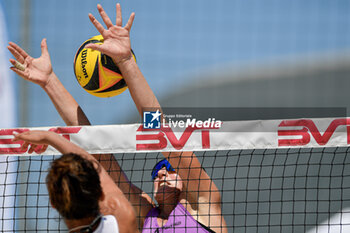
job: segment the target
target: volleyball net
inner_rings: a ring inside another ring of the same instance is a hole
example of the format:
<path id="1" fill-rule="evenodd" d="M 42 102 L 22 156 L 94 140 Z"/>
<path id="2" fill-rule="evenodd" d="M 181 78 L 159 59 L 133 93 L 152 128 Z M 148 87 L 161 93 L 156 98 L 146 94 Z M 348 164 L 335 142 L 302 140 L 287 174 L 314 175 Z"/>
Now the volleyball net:
<path id="1" fill-rule="evenodd" d="M 161 152 L 168 151 L 193 151 L 212 180 L 221 192 L 222 212 L 229 232 L 308 232 L 350 232 L 350 161 L 349 152 L 350 118 L 324 118 L 313 119 L 225 122 L 219 127 L 212 125 L 189 127 L 182 130 L 175 130 L 171 128 L 146 129 L 140 124 L 126 125 L 38 128 L 34 129 L 51 130 L 64 136 L 93 154 L 105 154 L 112 152 L 131 182 L 153 197 L 153 182 L 151 176 L 152 169 L 156 162 L 164 158 Z M 30 155 L 20 149 L 21 142 L 11 142 L 13 131 L 20 132 L 32 129 L 2 129 L 0 133 L 0 150 L 1 154 L 0 167 L 0 232 L 66 232 L 66 227 L 59 215 L 50 205 L 45 182 L 46 172 L 52 160 L 60 155 L 51 147 L 42 155 Z M 113 165 L 108 171 L 113 173 Z"/>

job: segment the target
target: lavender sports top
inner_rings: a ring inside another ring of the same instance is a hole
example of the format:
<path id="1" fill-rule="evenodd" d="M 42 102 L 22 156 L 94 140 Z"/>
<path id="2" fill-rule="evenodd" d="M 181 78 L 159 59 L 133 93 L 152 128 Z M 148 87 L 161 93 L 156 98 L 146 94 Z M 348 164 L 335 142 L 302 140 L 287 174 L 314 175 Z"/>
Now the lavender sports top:
<path id="1" fill-rule="evenodd" d="M 197 233 L 210 233 L 214 231 L 197 222 L 185 208 L 182 204 L 178 203 L 174 209 L 169 216 L 168 220 L 164 226 L 160 227 L 157 222 L 157 217 L 159 214 L 159 209 L 155 208 L 151 209 L 147 215 L 144 222 L 142 233 L 163 233 L 161 232 L 168 233 L 188 233 L 192 232 Z"/>

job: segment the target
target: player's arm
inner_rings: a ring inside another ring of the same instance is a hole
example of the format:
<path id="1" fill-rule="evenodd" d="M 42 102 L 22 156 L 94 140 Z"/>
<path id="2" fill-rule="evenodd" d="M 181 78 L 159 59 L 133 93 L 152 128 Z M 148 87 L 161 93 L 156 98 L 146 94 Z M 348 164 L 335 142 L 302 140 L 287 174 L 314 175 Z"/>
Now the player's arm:
<path id="1" fill-rule="evenodd" d="M 50 98 L 61 117 L 67 125 L 88 125 L 90 124 L 85 114 L 71 95 L 65 88 L 54 72 L 52 68 L 50 56 L 48 50 L 46 39 L 43 39 L 41 43 L 41 56 L 38 58 L 34 58 L 27 54 L 21 47 L 11 41 L 7 47 L 16 59 L 9 59 L 13 66 L 10 69 L 16 73 L 24 79 L 41 86 Z"/>
<path id="2" fill-rule="evenodd" d="M 222 215 L 221 206 L 221 196 L 220 191 L 210 177 L 202 167 L 200 162 L 193 152 L 165 152 L 163 154 L 173 166 L 175 168 L 177 168 L 177 172 L 183 180 L 185 189 L 183 193 L 184 197 L 189 205 L 187 209 L 198 221 L 207 226 L 216 232 L 227 232 L 226 223 Z"/>
<path id="3" fill-rule="evenodd" d="M 58 112 L 66 124 L 70 126 L 81 125 L 90 125 L 90 122 L 78 104 L 72 96 L 66 89 L 53 71 L 47 45 L 45 38 L 41 43 L 41 49 L 42 53 L 39 58 L 34 58 L 29 55 L 19 46 L 12 42 L 9 43 L 8 49 L 17 60 L 9 59 L 13 66 L 11 69 L 24 79 L 39 85 L 43 88 L 50 98 Z M 107 169 L 110 167 L 112 159 L 114 166 L 118 167 L 120 172 L 113 172 L 110 174 L 114 180 L 119 184 L 122 184 L 121 188 L 125 194 L 129 195 L 136 209 L 137 213 L 141 213 L 148 212 L 149 208 L 153 207 L 151 198 L 141 190 L 129 182 L 116 160 L 115 160 L 113 155 L 102 155 L 110 158 L 108 161 L 101 161 L 102 166 Z M 101 155 L 93 155 L 98 159 Z M 140 202 L 141 199 L 143 204 L 135 204 Z M 142 210 L 138 209 L 142 206 Z"/>
<path id="4" fill-rule="evenodd" d="M 104 38 L 104 43 L 99 45 L 97 44 L 89 44 L 85 47 L 98 50 L 107 55 L 113 58 L 113 59 L 118 66 L 127 84 L 133 99 L 140 114 L 142 113 L 142 107 L 149 107 L 160 106 L 152 91 L 131 54 L 130 35 L 130 31 L 136 14 L 132 13 L 128 21 L 124 27 L 122 27 L 122 21 L 121 8 L 119 4 L 117 4 L 116 9 L 117 9 L 116 24 L 114 25 L 101 6 L 98 4 L 98 9 L 102 19 L 106 26 L 106 28 L 92 15 L 90 13 L 89 18 L 99 32 Z"/>
<path id="5" fill-rule="evenodd" d="M 198 216 L 198 220 L 205 225 L 218 232 L 227 232 L 226 224 L 221 211 L 221 194 L 217 187 L 210 177 L 202 167 L 194 152 L 172 152 L 170 153 L 163 153 L 164 157 L 176 168 L 178 173 L 185 183 L 185 197 L 191 205 L 187 209 L 194 215 Z M 127 84 L 138 110 L 142 117 L 142 109 L 148 108 L 155 109 L 161 109 L 159 102 L 133 59 L 130 59 L 126 61 L 119 67 Z"/>
<path id="6" fill-rule="evenodd" d="M 22 145 L 22 149 L 27 150 L 30 145 L 29 153 L 33 151 L 42 144 L 46 145 L 50 145 L 63 154 L 67 154 L 72 153 L 77 154 L 88 160 L 92 161 L 94 163 L 99 174 L 104 196 L 100 202 L 100 207 L 102 214 L 106 215 L 110 214 L 115 216 L 119 224 L 120 232 L 137 232 L 136 218 L 134 210 L 127 199 L 111 178 L 103 167 L 99 165 L 98 161 L 94 157 L 78 146 L 69 141 L 65 138 L 53 132 L 47 131 L 29 131 L 15 135 L 14 141 L 18 141 L 22 140 L 26 142 Z"/>
<path id="7" fill-rule="evenodd" d="M 46 39 L 43 39 L 41 43 L 41 49 L 42 53 L 39 58 L 34 58 L 27 54 L 21 47 L 10 41 L 8 48 L 15 58 L 16 60 L 10 58 L 10 62 L 14 65 L 10 69 L 26 80 L 35 83 L 43 88 L 50 98 L 58 112 L 67 125 L 71 126 L 82 125 L 90 125 L 90 122 L 78 104 L 72 96 L 66 89 L 53 71 L 47 46 Z M 116 181 L 121 181 L 118 183 L 123 183 L 123 190 L 128 190 L 128 193 L 135 191 L 135 193 L 141 193 L 134 185 L 131 189 L 130 187 L 125 187 L 128 181 L 125 177 L 125 175 L 120 176 L 120 172 L 117 173 L 112 173 L 113 179 Z M 111 159 L 115 162 L 113 155 L 104 155 L 104 157 L 109 156 L 110 158 L 107 162 L 101 162 L 105 168 L 109 168 Z M 94 155 L 97 157 L 100 155 Z"/>
<path id="8" fill-rule="evenodd" d="M 123 42 L 126 46 L 122 54 L 117 49 L 118 45 L 124 41 L 120 39 L 128 38 L 135 14 L 132 14 L 122 32 L 120 27 L 122 23 L 120 6 L 117 4 L 117 24 L 113 25 L 101 6 L 98 7 L 101 16 L 108 29 L 106 29 L 91 15 L 89 15 L 91 21 L 102 35 L 105 39 L 104 44 L 100 45 L 91 44 L 87 45 L 92 49 L 96 49 L 112 57 L 117 64 L 128 86 L 131 95 L 141 116 L 144 108 L 161 109 L 157 99 L 135 61 L 131 56 L 130 47 L 130 41 L 127 39 Z M 221 226 L 226 226 L 221 214 L 221 198 L 220 193 L 217 188 L 208 175 L 201 167 L 200 163 L 195 155 L 191 152 L 185 152 L 181 153 L 163 153 L 164 155 L 174 167 L 178 167 L 178 172 L 185 182 L 185 185 L 188 202 L 193 204 L 189 208 L 192 213 L 196 212 L 200 222 L 210 227 Z"/>
<path id="9" fill-rule="evenodd" d="M 126 175 L 113 155 L 109 154 L 103 154 L 99 156 L 99 160 L 102 165 L 109 170 L 109 174 L 120 189 L 128 199 L 134 208 L 137 216 L 138 217 L 137 221 L 140 229 L 142 229 L 143 224 L 144 220 L 148 213 L 154 206 L 154 204 L 150 196 L 138 187 L 131 183 Z"/>
<path id="10" fill-rule="evenodd" d="M 221 212 L 221 197 L 220 192 L 210 177 L 201 166 L 199 161 L 193 152 L 173 152 L 171 153 L 163 153 L 163 154 L 173 166 L 179 168 L 176 170 L 185 183 L 185 197 L 188 202 L 192 204 L 188 209 L 192 214 L 198 216 L 198 220 L 205 225 L 217 232 L 226 232 L 226 224 Z M 157 109 L 161 110 L 160 104 L 138 67 L 134 59 L 128 59 L 122 63 L 119 67 L 127 84 L 132 97 L 139 112 L 142 116 L 142 110 L 146 108 Z"/>
<path id="11" fill-rule="evenodd" d="M 132 67 L 132 69 L 123 69 L 124 65 L 128 63 L 130 60 L 134 61 L 133 65 L 138 68 L 135 61 L 132 57 L 130 38 L 130 32 L 135 15 L 134 13 L 131 14 L 129 19 L 123 28 L 120 3 L 116 5 L 116 24 L 114 25 L 104 10 L 98 3 L 97 7 L 101 17 L 106 26 L 106 30 L 92 14 L 89 14 L 89 18 L 104 39 L 104 43 L 99 45 L 91 43 L 86 45 L 85 48 L 97 50 L 111 57 L 117 65 L 121 71 L 123 75 L 132 76 L 142 74 L 138 69 L 139 73 L 135 74 Z M 111 171 L 110 174 L 115 181 L 133 205 L 140 219 L 140 225 L 142 229 L 143 221 L 147 214 L 154 206 L 153 202 L 150 196 L 134 185 L 130 182 L 118 163 L 113 163 L 107 162 Z M 103 161 L 104 154 L 101 157 L 101 161 Z M 106 155 L 106 157 L 110 157 L 110 155 Z"/>

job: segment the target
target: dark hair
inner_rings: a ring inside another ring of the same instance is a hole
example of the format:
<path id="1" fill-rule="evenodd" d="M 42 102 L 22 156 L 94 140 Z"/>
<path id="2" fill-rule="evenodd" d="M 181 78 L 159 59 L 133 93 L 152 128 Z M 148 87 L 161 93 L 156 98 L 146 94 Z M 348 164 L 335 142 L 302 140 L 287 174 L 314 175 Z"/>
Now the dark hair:
<path id="1" fill-rule="evenodd" d="M 79 219 L 89 217 L 96 217 L 99 213 L 99 199 L 102 194 L 102 190 L 98 173 L 94 167 L 93 163 L 75 154 L 65 154 L 52 162 L 48 174 L 46 178 L 46 182 L 49 194 L 50 200 L 55 209 L 61 214 L 61 216 L 67 219 Z"/>

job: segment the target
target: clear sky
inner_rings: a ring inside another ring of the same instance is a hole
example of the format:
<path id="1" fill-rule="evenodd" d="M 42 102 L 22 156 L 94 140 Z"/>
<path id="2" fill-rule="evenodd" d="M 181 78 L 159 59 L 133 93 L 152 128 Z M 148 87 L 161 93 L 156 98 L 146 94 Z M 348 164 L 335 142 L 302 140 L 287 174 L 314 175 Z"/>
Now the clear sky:
<path id="1" fill-rule="evenodd" d="M 131 35 L 133 47 L 140 67 L 156 94 L 160 99 L 170 92 L 175 92 L 190 83 L 193 85 L 203 80 L 190 78 L 198 74 L 202 74 L 211 67 L 222 64 L 255 64 L 287 57 L 295 57 L 350 50 L 350 1 L 342 0 L 222 0 L 215 1 L 203 0 L 178 0 L 174 1 L 156 0 L 148 1 L 138 0 L 120 1 L 125 22 L 132 11 L 137 13 Z M 77 49 L 83 41 L 97 34 L 97 32 L 88 19 L 88 12 L 98 16 L 96 4 L 101 3 L 111 18 L 115 18 L 115 2 L 108 0 L 99 1 L 91 0 L 30 0 L 30 8 L 23 9 L 21 0 L 2 0 L 6 15 L 10 40 L 22 44 L 21 32 L 23 25 L 22 13 L 26 10 L 30 13 L 29 22 L 30 27 L 29 44 L 29 53 L 35 57 L 40 56 L 40 42 L 42 38 L 47 37 L 54 70 L 64 84 L 81 105 L 93 124 L 109 124 L 125 122 L 136 110 L 128 92 L 109 99 L 102 99 L 89 95 L 78 85 L 73 73 L 73 59 Z M 45 93 L 36 85 L 28 85 L 28 126 L 64 125 Z"/>

